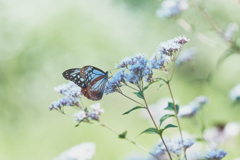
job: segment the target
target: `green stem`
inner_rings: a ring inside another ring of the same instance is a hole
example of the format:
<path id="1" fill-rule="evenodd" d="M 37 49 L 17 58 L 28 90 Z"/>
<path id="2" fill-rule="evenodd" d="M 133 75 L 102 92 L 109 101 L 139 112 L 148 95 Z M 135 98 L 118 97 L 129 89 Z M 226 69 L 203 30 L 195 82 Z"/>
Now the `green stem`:
<path id="1" fill-rule="evenodd" d="M 181 138 L 183 142 L 183 138 L 181 128 L 177 114 L 177 108 L 176 107 L 174 98 L 172 92 L 169 81 L 167 84 L 170 92 L 171 97 L 173 102 L 175 113 L 176 118 L 178 125 L 179 130 L 181 137 Z"/>
<path id="2" fill-rule="evenodd" d="M 167 147 L 167 145 L 166 145 L 164 140 L 162 136 L 156 123 L 155 120 L 154 120 L 152 115 L 149 109 L 145 98 L 143 93 L 142 91 L 142 95 L 146 106 L 146 108 L 154 124 L 156 129 L 157 129 L 158 133 L 159 134 L 162 141 L 165 147 L 170 159 L 172 160 L 171 154 L 170 153 Z"/>
<path id="3" fill-rule="evenodd" d="M 134 141 L 126 137 L 124 139 L 136 146 L 145 152 L 151 155 L 155 158 L 159 160 L 160 160 L 157 156 L 152 153 L 140 145 L 138 144 Z M 109 126 L 99 120 L 97 121 L 104 127 L 105 127 L 114 133 L 118 135 L 120 134 L 120 133 L 116 131 Z"/>
<path id="4" fill-rule="evenodd" d="M 131 98 L 127 96 L 121 92 L 117 92 L 119 93 L 126 97 L 127 98 L 139 104 L 144 107 L 146 106 L 142 104 Z"/>

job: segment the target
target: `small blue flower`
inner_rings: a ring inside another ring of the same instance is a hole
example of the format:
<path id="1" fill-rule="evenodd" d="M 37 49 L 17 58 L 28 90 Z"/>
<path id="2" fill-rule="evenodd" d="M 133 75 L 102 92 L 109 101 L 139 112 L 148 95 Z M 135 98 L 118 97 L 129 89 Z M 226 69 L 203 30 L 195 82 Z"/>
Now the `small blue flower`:
<path id="1" fill-rule="evenodd" d="M 186 148 L 185 149 L 189 148 L 195 143 L 194 141 L 190 139 L 184 140 L 183 141 L 180 139 L 174 140 L 168 139 L 164 139 L 166 145 L 169 151 L 177 155 L 180 155 L 182 148 Z M 161 141 L 159 145 L 155 149 L 154 153 L 157 155 L 160 155 L 166 153 L 166 149 L 162 141 Z"/>
<path id="2" fill-rule="evenodd" d="M 178 117 L 191 117 L 195 116 L 198 112 L 200 110 L 204 107 L 204 105 L 208 103 L 209 101 L 207 97 L 203 96 L 198 96 L 200 97 L 195 98 L 195 100 L 186 105 L 181 106 L 180 110 L 179 111 Z"/>
<path id="3" fill-rule="evenodd" d="M 87 118 L 87 115 L 85 111 L 80 111 L 76 113 L 75 112 L 73 116 L 75 121 L 77 122 L 81 122 L 82 121 L 86 118 Z"/>
<path id="4" fill-rule="evenodd" d="M 182 63 L 192 61 L 196 53 L 197 53 L 195 48 L 191 48 L 184 50 L 178 57 L 176 61 L 176 63 L 179 67 Z"/>
<path id="5" fill-rule="evenodd" d="M 55 109 L 60 109 L 65 106 L 77 106 L 79 104 L 82 93 L 81 92 L 81 88 L 76 85 L 72 82 L 67 83 L 69 84 L 65 84 L 65 83 L 54 88 L 55 91 L 64 95 L 64 97 L 63 97 L 57 101 L 52 102 L 51 106 L 49 108 L 50 110 Z"/>
<path id="6" fill-rule="evenodd" d="M 220 160 L 226 156 L 227 154 L 228 153 L 223 150 L 215 150 L 217 151 L 214 150 L 208 153 L 207 154 L 205 157 L 207 159 L 216 160 Z"/>
<path id="7" fill-rule="evenodd" d="M 115 92 L 118 92 L 119 91 L 118 88 L 124 85 L 121 84 L 121 82 L 125 83 L 125 69 L 122 69 L 116 73 L 108 82 L 105 88 L 105 91 L 103 91 L 107 94 Z"/>
<path id="8" fill-rule="evenodd" d="M 166 18 L 179 14 L 183 11 L 187 9 L 188 9 L 189 6 L 188 5 L 187 0 L 165 0 L 163 3 L 162 1 L 161 8 L 157 10 L 157 16 L 162 18 Z"/>

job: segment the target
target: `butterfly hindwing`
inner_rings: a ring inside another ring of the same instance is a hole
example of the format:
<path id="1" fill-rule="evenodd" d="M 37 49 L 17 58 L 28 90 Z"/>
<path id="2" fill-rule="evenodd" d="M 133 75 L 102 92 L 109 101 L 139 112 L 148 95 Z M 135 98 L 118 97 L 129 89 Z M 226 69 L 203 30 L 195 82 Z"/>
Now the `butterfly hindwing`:
<path id="1" fill-rule="evenodd" d="M 69 69 L 63 72 L 62 74 L 65 79 L 72 81 L 77 85 L 82 88 L 86 88 L 87 86 L 85 79 L 80 75 L 80 72 L 81 68 L 72 68 L 74 69 Z"/>
<path id="2" fill-rule="evenodd" d="M 105 75 L 100 76 L 95 79 L 89 84 L 87 88 L 82 88 L 81 90 L 85 97 L 87 97 L 87 98 L 95 101 L 98 100 L 102 99 L 102 98 L 108 77 L 107 74 Z"/>

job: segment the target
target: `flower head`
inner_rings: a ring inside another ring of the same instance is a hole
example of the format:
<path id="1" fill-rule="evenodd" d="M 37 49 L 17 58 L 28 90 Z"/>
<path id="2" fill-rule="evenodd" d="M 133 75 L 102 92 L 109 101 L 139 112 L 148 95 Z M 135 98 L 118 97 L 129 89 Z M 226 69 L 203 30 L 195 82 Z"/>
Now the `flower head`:
<path id="1" fill-rule="evenodd" d="M 179 67 L 182 63 L 192 61 L 196 53 L 197 53 L 195 48 L 191 48 L 187 49 L 183 51 L 182 52 L 178 57 L 176 61 L 176 63 Z"/>
<path id="2" fill-rule="evenodd" d="M 183 141 L 180 139 L 173 140 L 169 139 L 164 139 L 164 140 L 169 151 L 177 155 L 180 155 L 182 148 L 185 148 L 186 149 L 191 147 L 195 142 L 193 140 L 189 139 L 183 140 Z M 156 155 L 160 155 L 166 153 L 166 149 L 162 141 L 157 145 L 157 147 L 155 149 L 155 153 Z"/>
<path id="3" fill-rule="evenodd" d="M 179 14 L 183 11 L 187 9 L 188 9 L 189 6 L 188 5 L 187 0 L 166 0 L 162 2 L 161 7 L 161 8 L 157 10 L 157 16 L 162 18 L 166 18 Z"/>
<path id="4" fill-rule="evenodd" d="M 122 69 L 118 71 L 108 82 L 105 88 L 105 91 L 103 91 L 107 94 L 115 92 L 117 92 L 119 88 L 120 87 L 122 86 L 121 82 L 123 82 L 124 84 L 125 80 L 125 69 Z"/>
<path id="5" fill-rule="evenodd" d="M 69 84 L 65 84 L 65 83 L 54 88 L 55 91 L 64 95 L 65 96 L 61 98 L 57 101 L 52 102 L 51 106 L 49 108 L 50 110 L 55 109 L 60 109 L 65 106 L 77 106 L 79 104 L 82 93 L 81 92 L 81 88 L 77 86 L 77 85 L 72 82 L 67 83 Z"/>
<path id="6" fill-rule="evenodd" d="M 54 158 L 54 160 L 88 160 L 92 159 L 95 153 L 95 149 L 96 147 L 95 143 L 91 142 L 84 142 L 69 149 L 60 154 L 57 158 Z"/>
<path id="7" fill-rule="evenodd" d="M 208 98 L 204 96 L 200 96 L 196 98 L 195 99 L 195 100 L 186 105 L 180 107 L 180 110 L 178 116 L 181 117 L 191 117 L 195 116 L 200 109 L 208 102 Z"/>
<path id="8" fill-rule="evenodd" d="M 223 150 L 214 150 L 208 153 L 207 154 L 205 157 L 207 159 L 216 160 L 220 160 L 226 156 L 227 154 L 228 153 Z"/>
<path id="9" fill-rule="evenodd" d="M 240 84 L 237 85 L 231 90 L 229 94 L 230 98 L 234 101 L 239 101 L 240 99 Z"/>
<path id="10" fill-rule="evenodd" d="M 104 112 L 104 109 L 101 109 L 100 104 L 101 103 L 95 103 L 97 104 L 93 104 L 89 107 L 92 108 L 92 112 L 91 110 L 90 115 L 91 119 L 98 120 L 100 115 L 102 115 L 100 114 Z"/>
<path id="11" fill-rule="evenodd" d="M 76 113 L 75 112 L 73 116 L 74 118 L 74 119 L 76 122 L 80 122 L 84 120 L 86 117 L 87 119 L 87 115 L 85 111 L 82 110 L 80 111 Z"/>
<path id="12" fill-rule="evenodd" d="M 225 31 L 223 35 L 224 39 L 228 42 L 232 41 L 233 37 L 235 32 L 238 31 L 238 27 L 239 28 L 237 23 L 230 23 L 229 25 L 228 23 L 227 29 L 226 27 Z"/>

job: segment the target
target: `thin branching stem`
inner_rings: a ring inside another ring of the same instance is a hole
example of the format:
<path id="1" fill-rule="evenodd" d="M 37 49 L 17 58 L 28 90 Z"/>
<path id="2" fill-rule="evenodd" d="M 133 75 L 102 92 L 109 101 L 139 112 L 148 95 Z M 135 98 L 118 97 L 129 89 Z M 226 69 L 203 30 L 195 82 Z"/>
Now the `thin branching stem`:
<path id="1" fill-rule="evenodd" d="M 160 160 L 158 157 L 146 149 L 145 148 L 134 141 L 126 137 L 124 139 L 131 143 L 145 152 L 151 155 L 158 160 Z M 98 120 L 99 123 L 104 127 L 105 127 L 114 133 L 118 135 L 122 134 L 118 132 L 109 126 L 102 122 L 103 121 Z"/>
<path id="2" fill-rule="evenodd" d="M 133 89 L 133 90 L 140 91 L 130 86 L 126 83 L 124 83 L 125 85 Z"/>
<path id="3" fill-rule="evenodd" d="M 170 93 L 173 103 L 175 112 L 175 116 L 177 121 L 179 130 L 181 137 L 181 138 L 183 142 L 183 138 L 181 128 L 177 114 L 177 110 L 174 98 L 172 92 L 169 81 L 167 84 L 169 89 Z"/>
<path id="4" fill-rule="evenodd" d="M 157 129 L 159 135 L 165 147 L 170 159 L 172 160 L 171 154 L 170 153 L 164 140 L 161 133 L 160 132 L 158 127 L 149 109 L 148 105 L 144 96 L 143 91 L 142 94 L 146 107 L 147 110 L 154 124 L 156 129 Z"/>
<path id="5" fill-rule="evenodd" d="M 146 106 L 139 102 L 138 102 L 135 100 L 129 97 L 121 92 L 117 92 L 129 99 L 139 104 L 144 107 L 146 107 Z"/>

